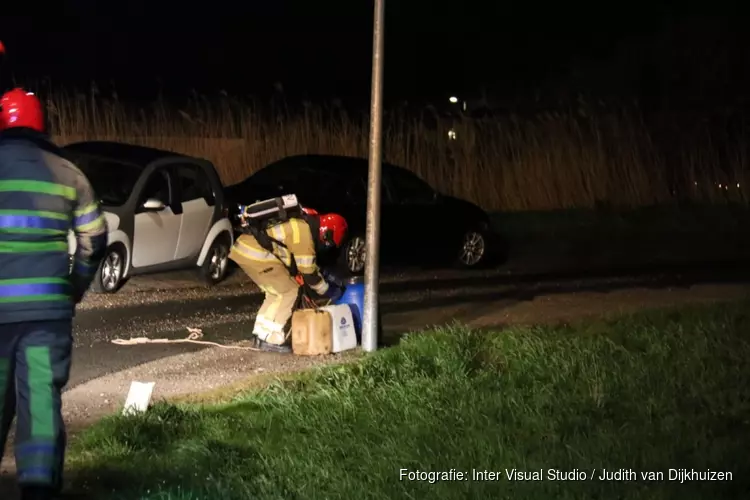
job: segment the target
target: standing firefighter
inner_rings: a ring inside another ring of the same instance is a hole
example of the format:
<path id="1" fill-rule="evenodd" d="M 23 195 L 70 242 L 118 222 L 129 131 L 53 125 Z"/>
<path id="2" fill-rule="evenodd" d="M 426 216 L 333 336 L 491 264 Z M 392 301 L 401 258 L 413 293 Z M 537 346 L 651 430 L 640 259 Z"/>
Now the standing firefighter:
<path id="1" fill-rule="evenodd" d="M 17 475 L 23 499 L 54 498 L 61 487 L 66 437 L 61 411 L 61 391 L 68 381 L 72 346 L 72 321 L 76 306 L 82 299 L 103 256 L 106 244 L 106 224 L 87 179 L 48 139 L 45 133 L 45 121 L 40 101 L 30 92 L 14 88 L 0 99 L 0 396 L 1 421 L 0 438 L 0 459 L 13 417 L 17 416 L 15 447 Z M 72 229 L 78 242 L 72 273 L 70 267 L 68 235 Z"/>
<path id="2" fill-rule="evenodd" d="M 238 237 L 229 255 L 265 294 L 265 299 L 257 315 L 253 330 L 256 346 L 264 350 L 280 352 L 290 352 L 290 347 L 286 343 L 293 311 L 300 297 L 300 286 L 306 286 L 318 295 L 336 301 L 344 291 L 337 285 L 324 279 L 316 262 L 317 249 L 339 247 L 345 238 L 347 227 L 346 221 L 337 214 L 319 215 L 315 212 L 304 210 L 298 203 L 294 194 L 241 207 L 244 234 Z"/>

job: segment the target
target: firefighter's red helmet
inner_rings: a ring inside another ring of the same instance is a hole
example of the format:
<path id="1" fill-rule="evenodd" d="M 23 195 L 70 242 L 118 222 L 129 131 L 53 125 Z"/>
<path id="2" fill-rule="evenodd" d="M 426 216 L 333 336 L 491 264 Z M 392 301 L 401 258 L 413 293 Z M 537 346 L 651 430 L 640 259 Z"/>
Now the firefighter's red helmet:
<path id="1" fill-rule="evenodd" d="M 339 248 L 343 243 L 346 237 L 348 229 L 348 225 L 345 219 L 340 215 L 334 213 L 331 213 L 320 216 L 320 238 L 322 242 L 328 245 L 334 245 Z"/>
<path id="2" fill-rule="evenodd" d="M 43 109 L 41 102 L 33 93 L 20 88 L 15 88 L 5 93 L 0 99 L 0 130 L 23 127 L 32 129 L 41 132 L 45 132 L 45 121 Z"/>

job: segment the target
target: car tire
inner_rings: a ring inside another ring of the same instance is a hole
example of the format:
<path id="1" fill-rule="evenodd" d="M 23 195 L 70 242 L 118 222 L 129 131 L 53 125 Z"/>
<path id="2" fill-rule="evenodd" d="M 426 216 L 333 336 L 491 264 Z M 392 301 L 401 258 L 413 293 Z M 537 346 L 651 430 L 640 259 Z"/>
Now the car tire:
<path id="1" fill-rule="evenodd" d="M 125 251 L 121 245 L 113 245 L 108 248 L 100 263 L 90 288 L 97 293 L 115 293 L 121 288 L 125 281 L 123 277 L 126 266 Z"/>
<path id="2" fill-rule="evenodd" d="M 490 251 L 487 232 L 479 228 L 469 228 L 462 235 L 457 253 L 455 256 L 455 265 L 460 268 L 467 269 L 476 269 L 485 267 L 488 263 L 490 259 Z"/>
<path id="3" fill-rule="evenodd" d="M 348 276 L 360 276 L 364 275 L 365 269 L 365 256 L 366 254 L 365 235 L 355 234 L 346 241 L 340 250 L 337 268 L 342 272 Z"/>
<path id="4" fill-rule="evenodd" d="M 199 269 L 199 274 L 202 282 L 208 286 L 213 286 L 219 283 L 225 279 L 228 273 L 229 265 L 230 239 L 228 235 L 224 233 L 218 236 L 211 245 L 204 261 Z"/>

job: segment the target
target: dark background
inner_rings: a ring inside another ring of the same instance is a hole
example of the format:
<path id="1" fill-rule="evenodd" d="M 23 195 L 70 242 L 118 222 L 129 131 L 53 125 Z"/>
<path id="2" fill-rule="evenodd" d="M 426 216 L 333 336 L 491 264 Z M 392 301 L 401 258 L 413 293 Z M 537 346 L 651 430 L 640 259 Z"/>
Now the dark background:
<path id="1" fill-rule="evenodd" d="M 497 106 L 543 103 L 547 106 L 583 95 L 612 100 L 637 99 L 651 108 L 742 105 L 750 87 L 748 18 L 739 2 L 539 2 L 390 0 L 386 4 L 385 103 L 446 102 L 450 94 L 472 99 L 484 93 Z M 70 0 L 44 4 L 8 4 L 0 18 L 0 37 L 9 49 L 10 61 L 3 69 L 5 82 L 11 74 L 19 82 L 47 79 L 55 85 L 88 90 L 94 80 L 104 94 L 115 88 L 120 99 L 151 99 L 160 94 L 178 100 L 193 91 L 212 96 L 223 90 L 235 96 L 268 96 L 279 82 L 289 99 L 322 101 L 338 98 L 355 107 L 366 107 L 370 94 L 373 1 L 333 0 L 317 2 L 284 0 L 237 2 L 177 2 L 132 0 L 122 3 Z"/>

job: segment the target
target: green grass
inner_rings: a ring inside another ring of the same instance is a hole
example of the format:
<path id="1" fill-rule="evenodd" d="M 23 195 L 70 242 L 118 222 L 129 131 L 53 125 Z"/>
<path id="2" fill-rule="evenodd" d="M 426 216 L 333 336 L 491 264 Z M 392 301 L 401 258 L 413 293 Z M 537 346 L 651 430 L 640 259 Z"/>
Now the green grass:
<path id="1" fill-rule="evenodd" d="M 159 405 L 142 417 L 108 419 L 91 428 L 72 444 L 67 466 L 76 487 L 86 484 L 99 498 L 196 499 L 298 499 L 486 498 L 575 500 L 588 499 L 745 498 L 750 486 L 748 448 L 750 433 L 750 302 L 672 310 L 567 326 L 514 328 L 492 333 L 470 331 L 460 327 L 406 336 L 398 347 L 380 351 L 355 364 L 321 369 L 304 376 L 243 394 L 230 403 L 211 407 Z M 583 471 L 629 468 L 638 473 L 682 468 L 732 472 L 733 481 L 684 483 L 664 481 L 500 481 L 423 482 L 399 480 L 400 468 L 412 471 L 539 470 Z"/>

